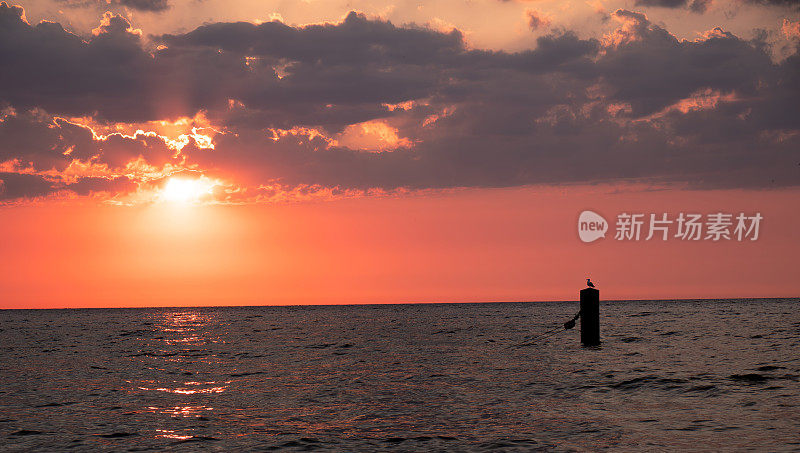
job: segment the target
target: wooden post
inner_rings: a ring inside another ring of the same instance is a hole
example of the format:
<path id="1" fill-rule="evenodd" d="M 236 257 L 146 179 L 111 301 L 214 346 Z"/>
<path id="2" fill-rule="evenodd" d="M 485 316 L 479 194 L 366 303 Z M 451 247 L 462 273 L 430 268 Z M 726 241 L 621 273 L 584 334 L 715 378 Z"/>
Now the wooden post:
<path id="1" fill-rule="evenodd" d="M 586 288 L 580 291 L 580 299 L 581 341 L 584 346 L 592 346 L 600 344 L 599 326 L 599 290 L 592 288 Z"/>

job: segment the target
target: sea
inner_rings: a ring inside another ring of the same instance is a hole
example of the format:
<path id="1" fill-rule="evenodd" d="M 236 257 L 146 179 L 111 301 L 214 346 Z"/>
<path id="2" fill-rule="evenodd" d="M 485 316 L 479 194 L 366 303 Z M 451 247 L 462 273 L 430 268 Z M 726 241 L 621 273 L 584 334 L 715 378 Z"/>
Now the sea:
<path id="1" fill-rule="evenodd" d="M 800 451 L 800 300 L 792 299 L 617 301 L 600 302 L 601 346 L 581 347 L 578 326 L 568 331 L 559 327 L 578 311 L 578 302 L 108 309 L 0 310 L 0 451 L 473 451 Z"/>

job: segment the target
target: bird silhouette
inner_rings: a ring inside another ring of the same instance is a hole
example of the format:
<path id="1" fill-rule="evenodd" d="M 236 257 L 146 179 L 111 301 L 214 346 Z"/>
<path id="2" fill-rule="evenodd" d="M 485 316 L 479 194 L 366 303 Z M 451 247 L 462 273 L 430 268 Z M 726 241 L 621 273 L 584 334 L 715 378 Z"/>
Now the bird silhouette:
<path id="1" fill-rule="evenodd" d="M 596 287 L 595 286 L 588 277 L 587 280 L 587 286 L 592 288 Z"/>

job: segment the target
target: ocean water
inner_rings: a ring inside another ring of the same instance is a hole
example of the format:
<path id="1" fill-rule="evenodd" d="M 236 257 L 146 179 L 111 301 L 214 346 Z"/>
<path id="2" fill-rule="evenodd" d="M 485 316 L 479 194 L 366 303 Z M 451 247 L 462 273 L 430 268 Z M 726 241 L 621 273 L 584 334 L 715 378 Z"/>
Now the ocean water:
<path id="1" fill-rule="evenodd" d="M 40 310 L 0 310 L 0 449 L 6 451 L 164 451 L 366 450 L 371 451 L 690 451 L 800 451 L 800 301 L 788 300 L 649 301 L 601 302 L 601 347 L 581 348 L 578 327 L 520 347 L 533 337 L 560 325 L 577 311 L 577 302 L 283 307 Z"/>

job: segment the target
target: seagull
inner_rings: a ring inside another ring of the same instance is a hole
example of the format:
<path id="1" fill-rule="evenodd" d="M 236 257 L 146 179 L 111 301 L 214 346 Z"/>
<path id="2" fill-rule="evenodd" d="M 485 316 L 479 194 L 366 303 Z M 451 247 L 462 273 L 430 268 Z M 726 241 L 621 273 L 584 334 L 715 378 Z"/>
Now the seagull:
<path id="1" fill-rule="evenodd" d="M 587 286 L 592 288 L 596 287 L 595 286 L 588 277 L 587 280 Z"/>

